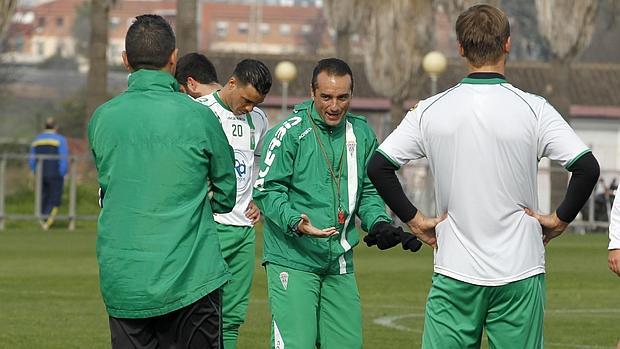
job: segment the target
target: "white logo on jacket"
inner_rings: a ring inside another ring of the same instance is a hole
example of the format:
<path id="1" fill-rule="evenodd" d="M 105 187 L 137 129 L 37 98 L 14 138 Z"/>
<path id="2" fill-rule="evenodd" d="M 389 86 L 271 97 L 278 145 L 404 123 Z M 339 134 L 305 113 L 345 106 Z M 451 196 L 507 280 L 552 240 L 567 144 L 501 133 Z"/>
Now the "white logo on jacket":
<path id="1" fill-rule="evenodd" d="M 289 276 L 287 272 L 281 272 L 279 276 L 284 289 L 287 290 L 288 282 L 288 278 Z"/>
<path id="2" fill-rule="evenodd" d="M 271 140 L 268 146 L 268 150 L 265 156 L 263 161 L 266 166 L 263 170 L 259 171 L 258 178 L 255 183 L 254 187 L 262 192 L 265 179 L 264 179 L 269 172 L 275 158 L 275 154 L 273 152 L 274 149 L 279 148 L 282 144 L 282 139 L 286 134 L 288 129 L 301 123 L 302 119 L 298 116 L 294 116 L 285 122 L 283 125 L 279 127 L 274 136 Z"/>

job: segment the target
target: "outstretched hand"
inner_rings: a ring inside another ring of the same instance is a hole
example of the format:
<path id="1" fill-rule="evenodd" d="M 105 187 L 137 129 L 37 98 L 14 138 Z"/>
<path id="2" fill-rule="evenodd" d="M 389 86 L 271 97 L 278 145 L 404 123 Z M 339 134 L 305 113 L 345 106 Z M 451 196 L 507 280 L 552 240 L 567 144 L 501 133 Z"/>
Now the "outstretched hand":
<path id="1" fill-rule="evenodd" d="M 437 245 L 436 233 L 435 229 L 438 224 L 447 218 L 448 214 L 446 213 L 441 216 L 437 217 L 427 217 L 423 215 L 419 210 L 414 217 L 414 218 L 407 222 L 407 225 L 413 234 L 421 241 L 436 249 Z"/>
<path id="2" fill-rule="evenodd" d="M 524 208 L 526 214 L 537 219 L 541 226 L 543 231 L 543 242 L 545 246 L 554 238 L 560 235 L 565 231 L 569 224 L 569 223 L 560 220 L 555 212 L 551 214 L 547 215 L 542 215 L 537 213 L 533 211 L 528 208 Z"/>
<path id="3" fill-rule="evenodd" d="M 314 227 L 310 221 L 310 220 L 306 214 L 300 214 L 301 219 L 297 228 L 298 232 L 315 237 L 323 238 L 338 234 L 338 232 L 335 227 L 332 227 L 321 229 Z"/>

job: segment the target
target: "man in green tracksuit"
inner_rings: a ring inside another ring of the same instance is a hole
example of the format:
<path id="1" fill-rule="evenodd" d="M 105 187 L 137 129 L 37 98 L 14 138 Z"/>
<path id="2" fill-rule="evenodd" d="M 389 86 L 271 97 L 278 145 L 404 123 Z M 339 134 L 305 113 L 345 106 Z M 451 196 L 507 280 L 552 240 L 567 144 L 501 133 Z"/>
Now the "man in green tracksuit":
<path id="1" fill-rule="evenodd" d="M 352 248 L 358 244 L 359 237 L 355 227 L 355 215 L 361 219 L 363 230 L 369 231 L 372 238 L 365 240 L 370 244 L 377 243 L 380 248 L 389 248 L 407 238 L 403 247 L 413 250 L 419 249 L 420 242 L 389 224 L 391 220 L 384 207 L 384 203 L 367 177 L 365 167 L 377 144 L 374 133 L 363 117 L 352 115 L 348 111 L 353 89 L 353 77 L 349 66 L 338 58 L 320 60 L 312 73 L 312 99 L 295 107 L 291 115 L 268 132 L 264 144 L 259 176 L 255 184 L 254 199 L 266 218 L 264 233 L 264 261 L 267 272 L 269 299 L 272 316 L 272 348 L 307 349 L 320 345 L 321 349 L 362 348 L 362 331 L 360 301 L 352 261 Z"/>
<path id="2" fill-rule="evenodd" d="M 154 15 L 139 15 L 128 30 L 123 60 L 131 73 L 128 90 L 99 107 L 89 123 L 88 136 L 98 171 L 102 208 L 98 223 L 97 255 L 100 274 L 100 287 L 108 314 L 113 348 L 201 348 L 218 349 L 222 347 L 220 289 L 230 278 L 220 247 L 213 213 L 229 213 L 235 205 L 236 189 L 233 152 L 215 115 L 208 109 L 178 91 L 179 86 L 173 76 L 177 54 L 174 35 L 170 26 L 162 17 Z"/>

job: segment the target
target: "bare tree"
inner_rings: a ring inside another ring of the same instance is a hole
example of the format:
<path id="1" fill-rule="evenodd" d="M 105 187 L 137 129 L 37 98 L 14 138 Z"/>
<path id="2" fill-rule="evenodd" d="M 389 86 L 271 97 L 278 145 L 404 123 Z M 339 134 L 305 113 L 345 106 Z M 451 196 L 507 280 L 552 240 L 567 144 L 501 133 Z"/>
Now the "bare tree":
<path id="1" fill-rule="evenodd" d="M 0 0 L 0 52 L 3 52 L 5 35 L 10 24 L 17 4 L 17 0 Z"/>
<path id="2" fill-rule="evenodd" d="M 350 48 L 350 39 L 351 35 L 359 32 L 360 24 L 370 9 L 369 5 L 372 1 L 356 0 L 325 0 L 323 5 L 324 11 L 330 25 L 335 32 L 336 38 L 336 56 L 344 61 L 348 61 Z"/>
<path id="3" fill-rule="evenodd" d="M 86 117 L 89 119 L 96 108 L 108 99 L 107 90 L 107 75 L 108 69 L 106 52 L 108 43 L 108 32 L 109 12 L 114 0 L 91 0 L 90 22 L 91 26 L 89 45 L 89 70 L 87 78 Z"/>
<path id="4" fill-rule="evenodd" d="M 307 32 L 302 31 L 298 34 L 300 38 L 301 42 L 303 42 L 306 54 L 317 55 L 323 43 L 323 38 L 326 30 L 327 24 L 327 19 L 323 15 L 319 15 L 316 17 L 306 21 L 306 24 L 310 26 L 311 30 Z"/>
<path id="5" fill-rule="evenodd" d="M 177 34 L 177 46 L 179 49 L 179 54 L 180 56 L 184 54 L 197 51 L 198 44 L 197 33 L 197 25 L 198 27 L 197 19 L 198 7 L 197 0 L 177 0 L 176 32 Z"/>
<path id="6" fill-rule="evenodd" d="M 390 99 L 390 117 L 392 129 L 398 125 L 404 114 L 403 105 L 404 101 L 412 95 L 415 90 L 413 82 L 420 73 L 420 66 L 423 55 L 428 52 L 432 45 L 433 12 L 431 0 L 394 0 L 388 1 L 372 2 L 363 34 L 365 71 L 373 89 L 378 93 Z"/>
<path id="7" fill-rule="evenodd" d="M 484 3 L 495 7 L 499 7 L 502 0 L 441 0 L 437 2 L 437 3 L 442 5 L 448 16 L 450 22 L 453 26 L 455 24 L 458 17 L 461 13 L 470 7 L 475 5 Z"/>
<path id="8" fill-rule="evenodd" d="M 545 39 L 552 53 L 550 82 L 547 86 L 547 96 L 551 103 L 567 121 L 570 121 L 570 77 L 571 65 L 575 58 L 590 42 L 594 29 L 598 3 L 598 0 L 581 0 L 577 1 L 565 0 L 536 0 L 537 15 L 539 31 Z M 557 207 L 561 203 L 566 189 L 567 179 L 566 173 L 560 169 L 558 165 L 552 165 L 550 174 L 551 186 L 551 208 Z"/>

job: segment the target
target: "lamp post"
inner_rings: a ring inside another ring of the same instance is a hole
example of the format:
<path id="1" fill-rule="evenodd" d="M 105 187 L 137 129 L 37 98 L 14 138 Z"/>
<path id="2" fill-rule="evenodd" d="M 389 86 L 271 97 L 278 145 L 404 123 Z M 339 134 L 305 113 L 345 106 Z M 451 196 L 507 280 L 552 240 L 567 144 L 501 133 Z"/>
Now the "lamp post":
<path id="1" fill-rule="evenodd" d="M 287 108 L 288 88 L 289 82 L 296 78 L 297 71 L 296 67 L 292 62 L 288 61 L 281 61 L 276 65 L 275 70 L 275 75 L 278 80 L 282 83 L 282 98 L 281 113 L 283 118 L 286 114 Z"/>
<path id="2" fill-rule="evenodd" d="M 437 82 L 438 78 L 445 70 L 447 66 L 447 61 L 444 55 L 437 51 L 432 51 L 423 56 L 422 66 L 425 72 L 429 75 L 431 82 L 431 95 L 437 94 Z M 425 199 L 427 212 L 432 215 L 432 211 L 436 214 L 434 189 L 432 176 L 429 163 L 426 164 L 426 175 L 425 182 L 426 186 L 425 191 Z"/>
<path id="3" fill-rule="evenodd" d="M 430 76 L 431 82 L 431 95 L 435 95 L 437 92 L 437 82 L 438 76 L 442 74 L 445 70 L 447 66 L 447 60 L 443 54 L 437 51 L 431 51 L 423 57 L 422 65 L 425 72 Z"/>

